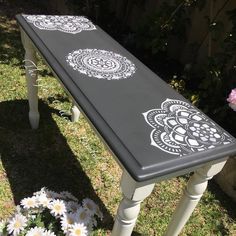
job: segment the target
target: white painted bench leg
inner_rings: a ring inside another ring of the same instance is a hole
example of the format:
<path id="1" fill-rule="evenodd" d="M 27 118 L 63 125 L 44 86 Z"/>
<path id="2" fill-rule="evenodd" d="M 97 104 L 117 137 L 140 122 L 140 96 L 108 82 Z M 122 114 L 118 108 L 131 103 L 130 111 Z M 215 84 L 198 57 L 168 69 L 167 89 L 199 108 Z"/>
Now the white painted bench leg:
<path id="1" fill-rule="evenodd" d="M 37 66 L 36 68 L 37 63 L 36 56 L 36 52 L 30 40 L 26 34 L 21 30 L 22 41 L 24 46 L 25 52 L 25 60 L 26 78 L 28 95 L 29 107 L 29 119 L 32 129 L 37 129 L 39 124 L 39 117 L 40 117 L 38 109 L 38 97 L 37 76 Z"/>
<path id="2" fill-rule="evenodd" d="M 71 121 L 73 122 L 77 122 L 79 120 L 80 112 L 78 108 L 74 102 L 72 104 L 71 113 L 72 113 L 71 117 Z"/>
<path id="3" fill-rule="evenodd" d="M 117 214 L 113 228 L 111 236 L 130 236 L 133 230 L 137 218 L 140 210 L 140 204 L 146 197 L 150 195 L 154 187 L 154 184 L 144 185 L 135 181 L 129 176 L 127 172 L 123 172 L 123 174 L 121 180 L 121 189 L 123 193 L 123 198 L 119 206 Z"/>
<path id="4" fill-rule="evenodd" d="M 184 194 L 177 207 L 172 217 L 172 219 L 169 225 L 165 234 L 165 236 L 175 236 L 179 235 L 179 234 L 191 215 L 196 206 L 207 187 L 208 181 L 208 180 L 212 179 L 212 177 L 221 171 L 223 167 L 226 162 L 226 158 L 225 160 L 215 164 L 205 166 L 196 171 L 192 177 L 190 179 L 184 192 Z"/>

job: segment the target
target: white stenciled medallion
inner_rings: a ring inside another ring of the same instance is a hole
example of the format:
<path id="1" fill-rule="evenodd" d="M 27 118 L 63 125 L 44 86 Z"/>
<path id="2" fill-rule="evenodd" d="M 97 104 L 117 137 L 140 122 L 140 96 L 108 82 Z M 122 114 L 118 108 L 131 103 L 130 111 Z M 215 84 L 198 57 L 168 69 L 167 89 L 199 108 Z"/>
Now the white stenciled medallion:
<path id="1" fill-rule="evenodd" d="M 73 16 L 65 15 L 67 16 L 51 15 L 23 15 L 23 16 L 29 23 L 33 23 L 35 27 L 36 27 L 42 30 L 55 30 L 62 31 L 62 32 L 74 34 L 79 33 L 84 30 L 95 30 L 96 28 L 91 21 L 84 17 L 80 16 Z"/>
<path id="2" fill-rule="evenodd" d="M 75 70 L 79 71 L 80 73 L 88 75 L 90 77 L 95 77 L 100 79 L 115 80 L 128 78 L 134 74 L 136 69 L 134 64 L 129 60 L 125 57 L 111 51 L 102 50 L 94 49 L 79 49 L 68 54 L 66 59 L 70 66 Z"/>
<path id="3" fill-rule="evenodd" d="M 220 129 L 211 121 L 204 115 L 197 110 L 189 104 L 180 100 L 167 99 L 161 104 L 161 108 L 149 110 L 143 114 L 147 123 L 153 128 L 150 136 L 151 140 L 151 145 L 155 146 L 160 149 L 171 154 L 182 156 L 195 152 L 201 151 L 214 148 L 221 145 L 232 143 L 232 140 L 229 135 L 224 132 Z"/>

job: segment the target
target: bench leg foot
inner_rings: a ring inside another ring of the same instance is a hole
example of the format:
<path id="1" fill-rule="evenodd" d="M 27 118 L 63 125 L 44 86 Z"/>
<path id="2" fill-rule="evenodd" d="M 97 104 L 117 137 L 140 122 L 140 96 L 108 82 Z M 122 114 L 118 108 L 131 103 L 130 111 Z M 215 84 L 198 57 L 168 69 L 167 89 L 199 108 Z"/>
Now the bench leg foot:
<path id="1" fill-rule="evenodd" d="M 39 124 L 39 117 L 40 117 L 38 109 L 38 97 L 37 76 L 37 65 L 36 52 L 30 40 L 26 34 L 21 30 L 21 32 L 22 40 L 25 51 L 25 60 L 26 78 L 28 95 L 29 107 L 29 119 L 32 129 L 37 129 Z"/>
<path id="2" fill-rule="evenodd" d="M 172 217 L 172 219 L 167 229 L 165 236 L 175 236 L 179 235 L 179 234 L 191 215 L 196 206 L 207 187 L 208 181 L 208 180 L 212 179 L 213 176 L 220 172 L 224 165 L 226 161 L 227 160 L 225 160 L 218 163 L 212 165 L 208 165 L 196 171 L 190 179 L 184 192 L 184 194 L 177 207 Z"/>
<path id="3" fill-rule="evenodd" d="M 111 236 L 130 236 L 133 230 L 134 226 L 140 210 L 140 204 L 146 197 L 150 195 L 154 187 L 154 184 L 144 185 L 135 181 L 125 172 L 124 172 L 122 176 L 121 183 L 121 189 L 123 193 L 123 198 L 119 206 L 117 214 L 113 228 Z"/>
<path id="4" fill-rule="evenodd" d="M 71 121 L 73 122 L 77 122 L 79 120 L 80 112 L 78 108 L 75 103 L 72 104 L 71 113 L 72 113 L 71 117 Z"/>

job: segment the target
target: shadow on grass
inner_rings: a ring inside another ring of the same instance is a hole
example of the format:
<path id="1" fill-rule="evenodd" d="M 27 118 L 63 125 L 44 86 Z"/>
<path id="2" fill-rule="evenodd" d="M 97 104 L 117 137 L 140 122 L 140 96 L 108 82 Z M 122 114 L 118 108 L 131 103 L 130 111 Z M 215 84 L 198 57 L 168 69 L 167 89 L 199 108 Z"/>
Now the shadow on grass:
<path id="1" fill-rule="evenodd" d="M 53 110 L 40 101 L 40 111 L 41 115 L 40 126 L 39 130 L 32 130 L 29 125 L 28 118 L 28 102 L 24 100 L 19 100 L 15 101 L 10 101 L 0 102 L 0 155 L 2 163 L 7 175 L 16 205 L 23 198 L 29 196 L 34 192 L 45 186 L 54 191 L 68 190 L 81 200 L 86 197 L 93 199 L 100 207 L 104 215 L 104 220 L 99 226 L 105 229 L 111 230 L 113 223 L 113 219 L 103 203 L 96 194 L 87 175 L 83 171 L 81 166 L 68 145 L 66 140 L 61 134 L 57 126 L 50 116 L 52 112 L 58 113 L 58 110 Z M 10 64 L 13 66 L 21 66 L 24 59 L 24 50 L 21 42 L 19 29 L 14 19 L 15 15 L 23 12 L 27 14 L 44 14 L 48 12 L 31 1 L 8 1 L 0 2 L 0 63 L 5 64 Z M 47 69 L 39 72 L 40 76 L 51 75 Z M 132 236 L 140 236 L 141 234 L 133 232 Z M 56 100 L 62 100 L 59 95 Z M 48 100 L 55 100 L 49 97 Z"/>
<path id="2" fill-rule="evenodd" d="M 61 191 L 66 190 L 72 193 L 81 200 L 86 197 L 93 199 L 101 208 L 104 215 L 104 220 L 100 227 L 107 229 L 111 229 L 113 223 L 113 219 L 102 202 L 96 194 L 89 179 L 82 169 L 81 165 L 73 154 L 65 139 L 61 134 L 56 124 L 52 119 L 50 113 L 56 112 L 44 104 L 40 102 L 41 120 L 39 130 L 32 130 L 29 125 L 28 120 L 28 105 L 27 101 L 21 100 L 16 101 L 8 101 L 0 103 L 0 149 L 1 159 L 9 181 L 15 202 L 17 205 L 21 199 L 32 194 L 34 192 L 45 186 L 54 191 Z"/>
<path id="3" fill-rule="evenodd" d="M 0 15 L 0 46 L 1 50 L 0 57 L 0 62 L 3 64 L 8 64 L 12 63 L 14 65 L 18 66 L 19 62 L 23 61 L 23 58 L 24 54 L 20 39 L 20 34 L 18 29 L 15 24 L 9 21 L 8 25 L 4 25 L 3 23 L 5 23 L 7 18 Z"/>
<path id="4" fill-rule="evenodd" d="M 235 212 L 236 206 L 236 202 L 235 202 L 225 193 L 223 191 L 215 181 L 214 178 L 208 182 L 208 185 L 207 190 L 211 192 L 214 196 L 220 203 L 221 206 L 226 210 L 228 215 L 234 220 L 236 220 L 236 210 Z M 189 174 L 188 174 L 180 176 L 182 178 L 184 178 L 187 183 L 189 179 L 193 173 Z M 203 198 L 201 198 L 201 201 L 204 201 Z"/>
<path id="5" fill-rule="evenodd" d="M 228 195 L 223 192 L 214 180 L 212 181 L 210 181 L 208 186 L 208 190 L 212 192 L 217 200 L 219 200 L 220 203 L 224 209 L 226 209 L 228 215 L 234 220 L 236 220 L 236 210 L 235 212 L 236 206 L 236 202 L 233 201 Z"/>

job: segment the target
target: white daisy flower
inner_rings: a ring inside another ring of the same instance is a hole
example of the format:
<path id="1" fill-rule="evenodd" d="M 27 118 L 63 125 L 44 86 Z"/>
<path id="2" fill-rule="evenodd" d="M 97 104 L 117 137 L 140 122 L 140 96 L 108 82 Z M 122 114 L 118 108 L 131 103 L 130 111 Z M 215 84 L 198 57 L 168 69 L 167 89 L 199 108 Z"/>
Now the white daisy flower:
<path id="1" fill-rule="evenodd" d="M 76 218 L 76 222 L 78 223 L 82 223 L 86 225 L 88 225 L 91 219 L 91 215 L 87 210 L 82 207 L 80 207 L 76 212 L 75 214 Z"/>
<path id="2" fill-rule="evenodd" d="M 87 198 L 85 199 L 84 199 L 82 203 L 84 208 L 87 209 L 90 214 L 93 215 L 95 214 L 98 208 L 98 207 L 91 199 Z"/>
<path id="3" fill-rule="evenodd" d="M 81 206 L 81 205 L 76 202 L 72 201 L 70 201 L 66 203 L 66 208 L 68 212 L 72 212 L 73 213 L 77 211 Z"/>
<path id="4" fill-rule="evenodd" d="M 67 233 L 70 227 L 74 224 L 76 219 L 76 215 L 72 213 L 68 213 L 64 214 L 61 218 L 61 222 L 60 220 L 62 230 L 63 230 L 65 234 Z"/>
<path id="5" fill-rule="evenodd" d="M 87 229 L 85 225 L 80 223 L 75 223 L 70 230 L 70 232 L 69 236 L 87 236 L 88 234 L 88 233 Z"/>
<path id="6" fill-rule="evenodd" d="M 21 214 L 16 214 L 9 222 L 7 226 L 7 232 L 8 230 L 9 234 L 13 234 L 15 236 L 19 234 L 20 232 L 21 231 L 26 227 L 27 223 L 27 218 Z"/>
<path id="7" fill-rule="evenodd" d="M 56 236 L 55 233 L 49 230 L 47 232 L 45 229 L 44 236 Z"/>
<path id="8" fill-rule="evenodd" d="M 40 227 L 33 227 L 35 228 L 31 228 L 27 233 L 26 236 L 44 236 L 45 234 L 44 233 L 45 229 Z"/>
<path id="9" fill-rule="evenodd" d="M 25 199 L 21 200 L 20 204 L 24 207 L 23 208 L 27 209 L 34 208 L 38 206 L 37 198 L 34 196 L 33 197 L 23 198 Z"/>
<path id="10" fill-rule="evenodd" d="M 58 216 L 62 215 L 66 213 L 66 208 L 64 202 L 62 200 L 56 199 L 58 200 L 54 200 L 50 203 L 49 208 L 52 211 L 50 211 L 52 215 L 57 216 Z"/>
<path id="11" fill-rule="evenodd" d="M 51 200 L 52 199 L 48 198 L 46 194 L 42 194 L 37 197 L 39 204 L 43 206 L 44 207 L 49 207 L 50 202 Z"/>
<path id="12" fill-rule="evenodd" d="M 40 191 L 35 192 L 33 195 L 36 196 L 43 194 L 47 194 L 46 193 L 47 188 L 46 187 L 42 187 Z"/>
<path id="13" fill-rule="evenodd" d="M 66 191 L 59 192 L 61 193 L 59 194 L 67 199 L 73 200 L 74 201 L 78 201 L 78 199 L 73 195 L 69 192 L 67 191 Z"/>

